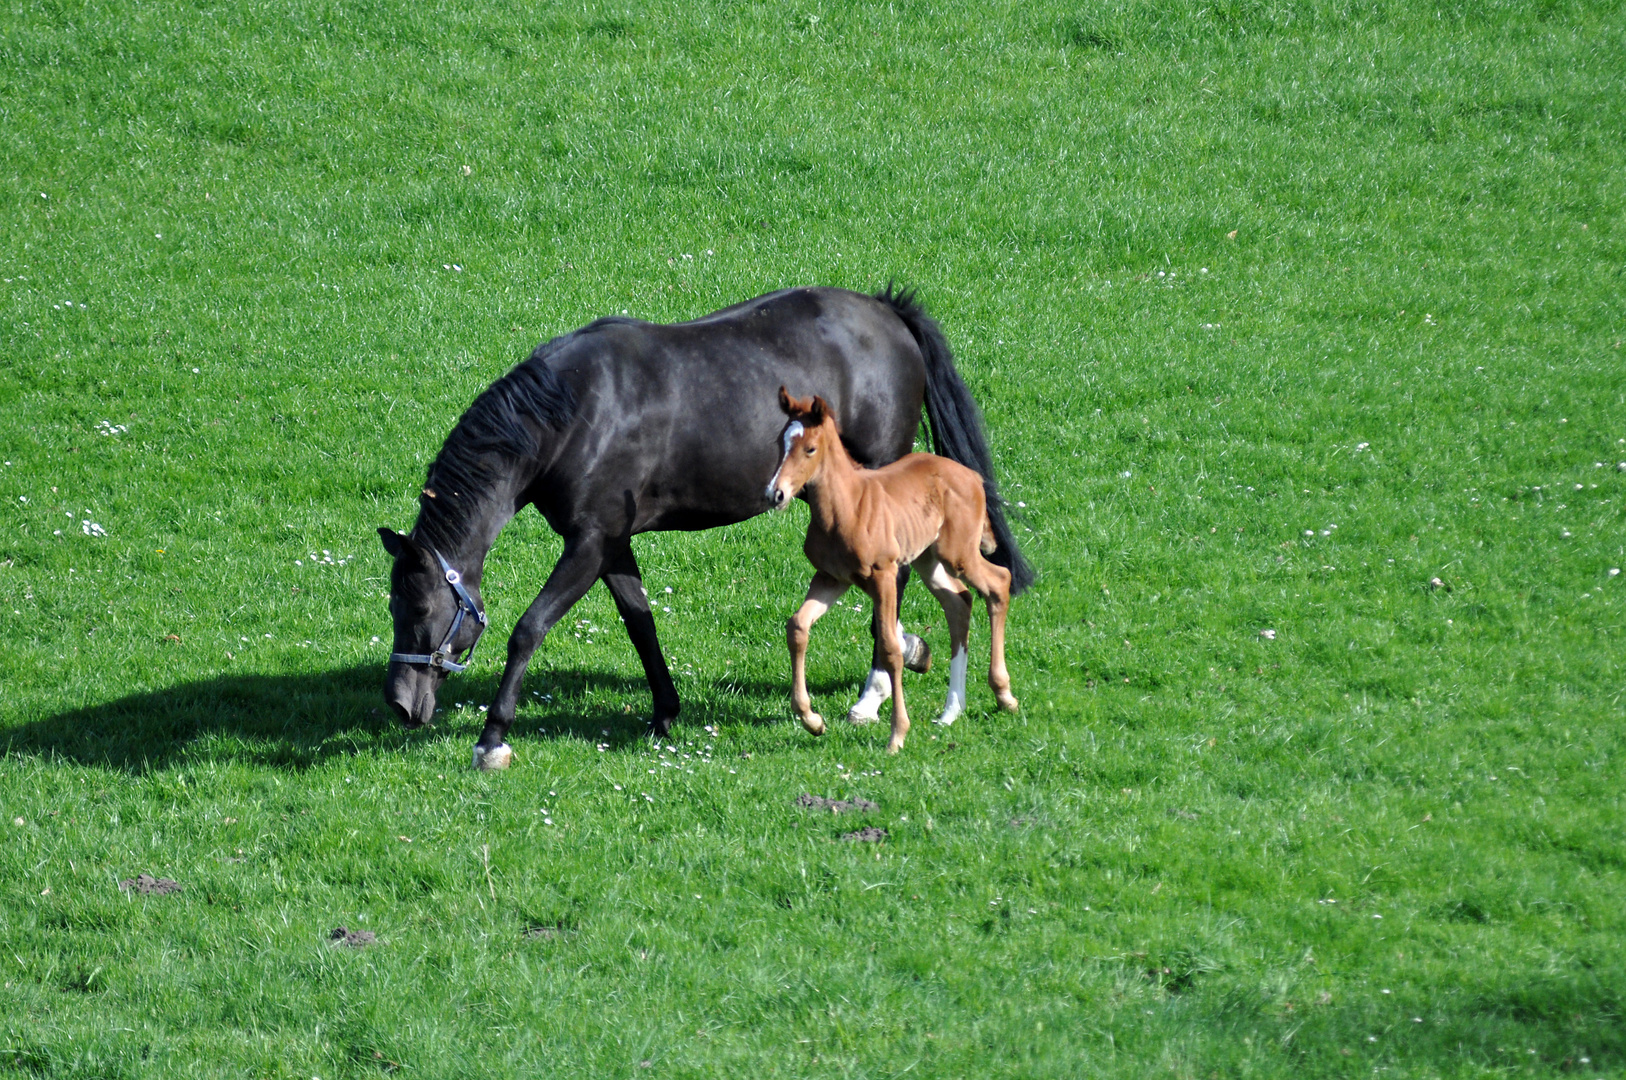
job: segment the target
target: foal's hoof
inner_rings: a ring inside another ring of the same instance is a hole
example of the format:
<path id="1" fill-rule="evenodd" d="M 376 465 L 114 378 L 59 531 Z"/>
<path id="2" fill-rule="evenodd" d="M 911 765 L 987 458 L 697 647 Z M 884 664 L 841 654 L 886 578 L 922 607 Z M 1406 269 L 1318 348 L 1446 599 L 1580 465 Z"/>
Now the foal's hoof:
<path id="1" fill-rule="evenodd" d="M 1007 691 L 1006 693 L 996 695 L 999 704 L 1002 709 L 1009 712 L 1016 712 L 1019 708 L 1019 701 Z"/>
<path id="2" fill-rule="evenodd" d="M 824 719 L 818 713 L 810 713 L 801 718 L 804 728 L 811 734 L 815 736 L 821 736 L 825 734 L 827 729 Z"/>
<path id="3" fill-rule="evenodd" d="M 849 712 L 847 718 L 849 723 L 861 726 L 876 723 L 879 718 L 878 712 L 860 712 L 860 707 L 855 705 Z"/>
<path id="4" fill-rule="evenodd" d="M 931 666 L 931 651 L 927 641 L 916 635 L 905 633 L 903 637 L 903 664 L 908 670 L 918 673 L 928 673 Z"/>
<path id="5" fill-rule="evenodd" d="M 506 742 L 493 747 L 475 746 L 473 752 L 473 765 L 475 769 L 483 771 L 505 770 L 511 765 L 513 753 L 511 748 Z"/>

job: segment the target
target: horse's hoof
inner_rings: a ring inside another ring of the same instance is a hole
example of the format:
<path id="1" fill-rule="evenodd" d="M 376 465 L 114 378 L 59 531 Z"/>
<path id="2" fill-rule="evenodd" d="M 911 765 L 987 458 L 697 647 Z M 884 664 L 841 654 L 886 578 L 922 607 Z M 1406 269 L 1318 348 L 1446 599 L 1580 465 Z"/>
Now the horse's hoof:
<path id="1" fill-rule="evenodd" d="M 513 755 L 511 747 L 504 743 L 494 747 L 484 747 L 476 745 L 473 751 L 473 768 L 482 771 L 506 770 L 511 764 Z"/>
<path id="2" fill-rule="evenodd" d="M 905 633 L 903 637 L 903 660 L 905 668 L 916 673 L 929 673 L 932 659 L 930 647 L 926 640 L 916 635 Z"/>
<path id="3" fill-rule="evenodd" d="M 849 723 L 861 726 L 875 723 L 879 720 L 878 712 L 870 713 L 861 712 L 856 705 L 848 714 L 847 718 Z"/>
<path id="4" fill-rule="evenodd" d="M 656 739 L 666 738 L 670 733 L 674 718 L 653 718 L 648 722 L 647 729 L 649 734 Z"/>
<path id="5" fill-rule="evenodd" d="M 959 712 L 957 711 L 951 713 L 946 711 L 932 721 L 936 726 L 946 727 L 952 726 L 958 717 Z"/>
<path id="6" fill-rule="evenodd" d="M 815 736 L 823 736 L 827 729 L 824 719 L 818 713 L 810 713 L 802 718 L 803 727 L 811 734 Z"/>
<path id="7" fill-rule="evenodd" d="M 999 706 L 1004 710 L 1013 713 L 1019 711 L 1019 703 L 1017 699 L 1008 693 L 998 697 Z"/>
<path id="8" fill-rule="evenodd" d="M 902 738 L 890 740 L 885 751 L 889 755 L 895 755 L 901 750 L 903 743 Z"/>

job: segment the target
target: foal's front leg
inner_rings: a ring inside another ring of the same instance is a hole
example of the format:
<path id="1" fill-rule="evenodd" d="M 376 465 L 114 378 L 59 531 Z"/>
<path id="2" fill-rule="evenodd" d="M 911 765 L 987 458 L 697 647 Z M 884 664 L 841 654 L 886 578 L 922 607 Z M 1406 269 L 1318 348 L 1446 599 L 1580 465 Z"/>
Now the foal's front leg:
<path id="1" fill-rule="evenodd" d="M 898 608 L 897 579 L 893 573 L 879 572 L 869 579 L 865 586 L 875 603 L 877 625 L 884 631 L 880 639 L 882 646 L 883 663 L 893 683 L 893 714 L 891 736 L 886 749 L 889 754 L 897 753 L 903 744 L 910 724 L 905 708 L 902 681 L 904 643 L 897 618 Z"/>
<path id="2" fill-rule="evenodd" d="M 819 570 L 814 576 L 803 604 L 787 623 L 787 642 L 791 655 L 793 671 L 793 706 L 805 729 L 815 735 L 821 735 L 827 730 L 823 718 L 813 711 L 805 677 L 806 655 L 811 627 L 850 586 Z"/>

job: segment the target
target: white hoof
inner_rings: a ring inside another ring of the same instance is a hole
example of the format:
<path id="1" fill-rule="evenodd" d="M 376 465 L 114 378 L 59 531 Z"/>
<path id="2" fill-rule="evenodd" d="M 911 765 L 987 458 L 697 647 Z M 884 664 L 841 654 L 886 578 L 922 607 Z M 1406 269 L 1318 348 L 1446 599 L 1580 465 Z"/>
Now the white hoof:
<path id="1" fill-rule="evenodd" d="M 880 706 L 892 696 L 890 676 L 884 671 L 873 669 L 867 679 L 859 699 L 849 711 L 848 720 L 851 724 L 861 725 L 873 723 L 879 719 Z"/>
<path id="2" fill-rule="evenodd" d="M 505 770 L 511 765 L 513 753 L 511 748 L 508 744 L 504 743 L 495 747 L 486 749 L 477 745 L 473 751 L 473 765 L 475 769 L 482 771 Z"/>
<path id="3" fill-rule="evenodd" d="M 946 727 L 951 726 L 957 719 L 961 711 L 956 707 L 955 709 L 947 709 L 938 717 L 932 722 L 939 726 Z"/>

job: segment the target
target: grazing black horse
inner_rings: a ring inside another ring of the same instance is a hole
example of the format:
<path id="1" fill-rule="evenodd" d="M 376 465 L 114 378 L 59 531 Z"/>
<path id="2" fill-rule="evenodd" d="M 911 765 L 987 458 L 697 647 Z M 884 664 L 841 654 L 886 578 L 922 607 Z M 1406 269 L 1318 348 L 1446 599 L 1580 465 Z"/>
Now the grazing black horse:
<path id="1" fill-rule="evenodd" d="M 778 388 L 822 397 L 836 410 L 847 451 L 862 465 L 878 467 L 911 451 L 923 400 L 938 452 L 972 467 L 983 476 L 999 551 L 992 558 L 1012 571 L 1018 590 L 1032 580 L 1002 514 L 978 410 L 955 368 L 947 341 L 913 296 L 890 288 L 873 297 L 833 288 L 784 289 L 683 324 L 663 325 L 609 317 L 546 343 L 480 395 L 465 412 L 429 468 L 412 533 L 378 530 L 394 562 L 390 582 L 395 644 L 384 687 L 388 703 L 409 728 L 431 722 L 438 688 L 476 643 L 485 625 L 479 587 L 485 557 L 503 526 L 530 503 L 564 540 L 563 554 L 509 638 L 506 668 L 475 751 L 476 763 L 502 767 L 527 664 L 547 632 L 598 579 L 607 585 L 643 666 L 653 694 L 652 731 L 665 736 L 681 705 L 660 647 L 629 539 L 649 530 L 697 530 L 739 522 L 771 508 L 762 493 L 780 461 Z"/>

